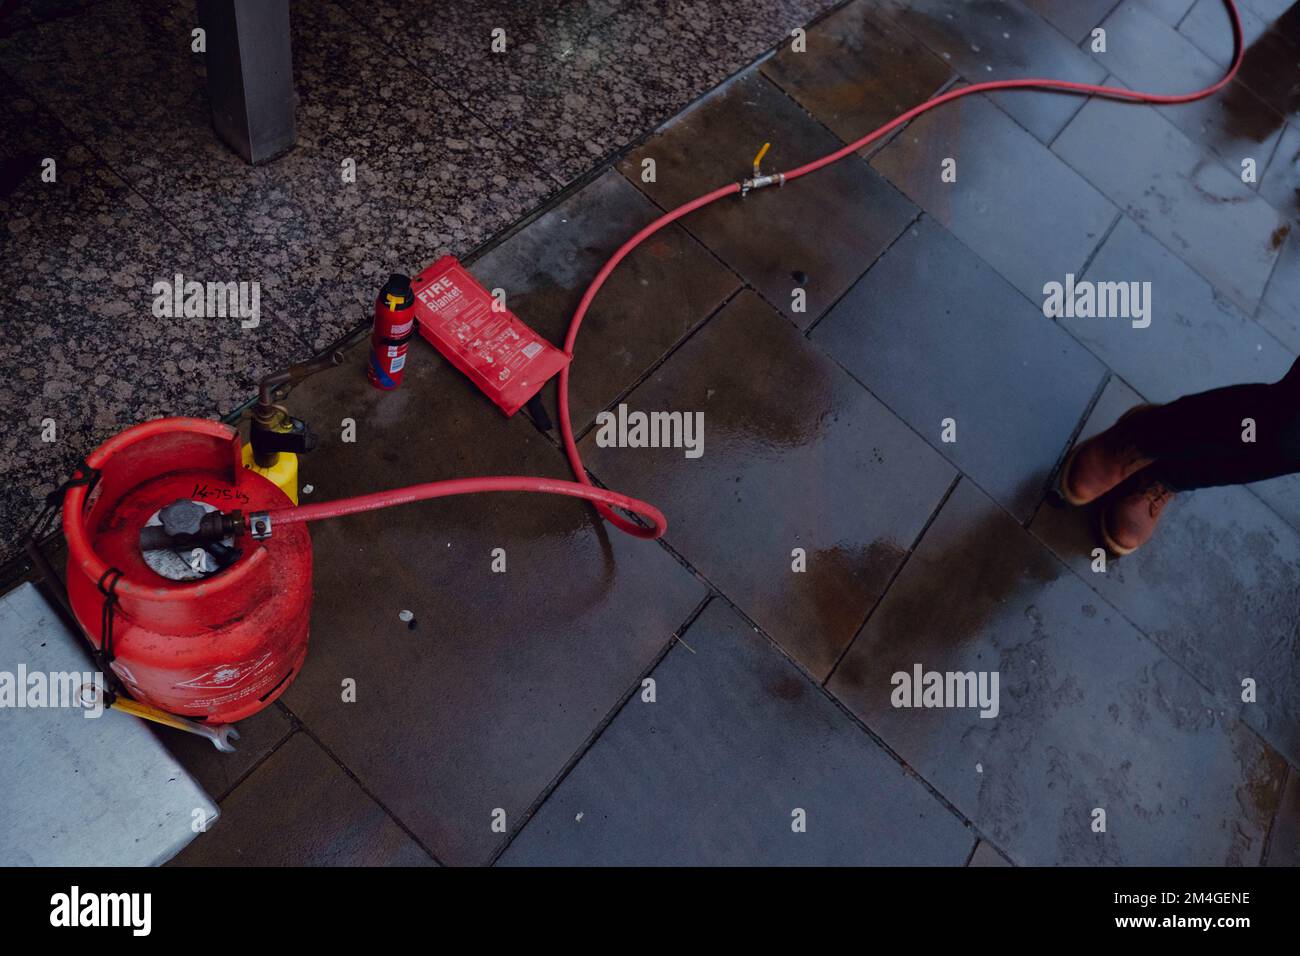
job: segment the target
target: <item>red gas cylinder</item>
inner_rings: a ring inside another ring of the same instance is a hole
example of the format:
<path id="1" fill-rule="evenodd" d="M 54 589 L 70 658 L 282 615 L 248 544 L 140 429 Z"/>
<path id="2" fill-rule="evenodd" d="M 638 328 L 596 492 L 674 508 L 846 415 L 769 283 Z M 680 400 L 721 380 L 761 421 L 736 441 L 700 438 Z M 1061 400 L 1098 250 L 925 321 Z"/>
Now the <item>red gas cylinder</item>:
<path id="1" fill-rule="evenodd" d="M 305 524 L 288 525 L 263 542 L 244 535 L 222 554 L 226 563 L 217 569 L 206 554 L 142 552 L 139 535 L 145 523 L 157 523 L 160 510 L 182 499 L 197 502 L 205 511 L 242 509 L 245 513 L 292 506 L 290 499 L 272 482 L 242 465 L 239 433 L 219 422 L 174 417 L 138 425 L 103 443 L 85 460 L 95 481 L 70 488 L 63 503 L 63 527 L 69 550 L 67 573 L 69 597 L 78 620 L 98 647 L 102 644 L 105 597 L 100 585 L 112 585 L 118 600 L 111 621 L 112 669 L 135 698 L 173 713 L 217 723 L 233 722 L 258 712 L 284 692 L 306 656 L 311 595 L 311 545 Z"/>

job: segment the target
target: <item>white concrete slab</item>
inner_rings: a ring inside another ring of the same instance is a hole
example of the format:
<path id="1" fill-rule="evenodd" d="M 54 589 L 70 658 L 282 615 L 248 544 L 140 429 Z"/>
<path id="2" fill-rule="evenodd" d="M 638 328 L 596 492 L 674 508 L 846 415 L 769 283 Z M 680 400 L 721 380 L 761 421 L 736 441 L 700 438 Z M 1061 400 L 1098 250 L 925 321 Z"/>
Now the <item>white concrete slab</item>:
<path id="1" fill-rule="evenodd" d="M 204 818 L 210 827 L 219 810 L 210 798 L 139 719 L 111 710 L 92 718 L 79 706 L 48 706 L 50 700 L 72 696 L 63 692 L 89 678 L 95 671 L 79 641 L 34 585 L 27 583 L 0 598 L 0 866 L 158 865 L 170 859 L 197 835 L 191 823 Z M 41 701 L 31 691 L 42 683 L 53 687 L 42 706 L 17 706 Z"/>

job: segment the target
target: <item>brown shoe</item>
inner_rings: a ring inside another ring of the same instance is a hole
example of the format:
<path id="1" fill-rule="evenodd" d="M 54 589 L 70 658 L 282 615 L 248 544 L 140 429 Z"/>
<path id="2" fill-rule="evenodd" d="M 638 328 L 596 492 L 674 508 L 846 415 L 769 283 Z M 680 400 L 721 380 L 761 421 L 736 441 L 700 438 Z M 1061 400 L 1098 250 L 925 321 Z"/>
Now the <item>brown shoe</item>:
<path id="1" fill-rule="evenodd" d="M 1154 459 L 1144 456 L 1134 443 L 1132 425 L 1134 416 L 1154 406 L 1143 404 L 1129 410 L 1109 429 L 1074 447 L 1061 469 L 1058 485 L 1059 494 L 1071 505 L 1082 506 L 1095 500 L 1141 469 L 1152 463 Z"/>
<path id="2" fill-rule="evenodd" d="M 1147 472 L 1142 471 L 1130 477 L 1114 491 L 1101 515 L 1101 534 L 1106 545 L 1114 553 L 1121 556 L 1130 554 L 1150 539 L 1165 507 L 1175 496 L 1175 492 Z"/>

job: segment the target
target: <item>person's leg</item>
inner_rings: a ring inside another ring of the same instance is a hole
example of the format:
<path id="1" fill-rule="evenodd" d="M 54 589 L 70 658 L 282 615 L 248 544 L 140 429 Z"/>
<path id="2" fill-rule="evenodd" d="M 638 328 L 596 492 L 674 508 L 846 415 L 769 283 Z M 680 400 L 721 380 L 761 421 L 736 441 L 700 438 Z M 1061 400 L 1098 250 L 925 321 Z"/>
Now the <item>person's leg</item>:
<path id="1" fill-rule="evenodd" d="M 1061 472 L 1060 494 L 1074 506 L 1091 502 L 1158 460 L 1158 477 L 1173 490 L 1250 482 L 1300 471 L 1300 361 L 1296 362 L 1278 383 L 1231 386 L 1187 396 L 1163 406 L 1140 406 L 1129 411 L 1115 425 L 1074 449 Z M 1254 420 L 1254 442 L 1243 441 L 1244 419 Z"/>
<path id="2" fill-rule="evenodd" d="M 1150 540 L 1163 511 L 1177 492 L 1222 485 L 1250 483 L 1300 471 L 1300 360 L 1281 381 L 1270 385 L 1239 385 L 1196 394 L 1132 416 L 1127 439 L 1153 461 L 1128 477 L 1109 493 L 1101 516 L 1101 533 L 1109 549 L 1123 556 Z M 1244 441 L 1248 419 L 1253 423 L 1254 441 Z"/>
<path id="3" fill-rule="evenodd" d="M 1300 359 L 1278 383 L 1230 386 L 1184 397 L 1133 416 L 1131 439 L 1144 455 L 1154 461 L 1153 474 L 1172 490 L 1186 491 L 1204 487 L 1248 483 L 1300 471 Z M 1247 419 L 1253 422 L 1253 441 L 1245 441 Z"/>

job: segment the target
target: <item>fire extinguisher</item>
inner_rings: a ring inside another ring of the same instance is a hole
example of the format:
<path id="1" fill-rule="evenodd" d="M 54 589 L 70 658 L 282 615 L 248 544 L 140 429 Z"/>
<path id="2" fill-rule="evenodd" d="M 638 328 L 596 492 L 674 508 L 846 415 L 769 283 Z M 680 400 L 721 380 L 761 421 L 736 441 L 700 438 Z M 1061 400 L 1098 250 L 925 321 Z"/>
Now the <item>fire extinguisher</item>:
<path id="1" fill-rule="evenodd" d="M 402 274 L 392 274 L 377 296 L 367 375 L 371 384 L 382 390 L 396 389 L 402 382 L 409 343 L 415 332 L 415 298 L 409 277 Z"/>

